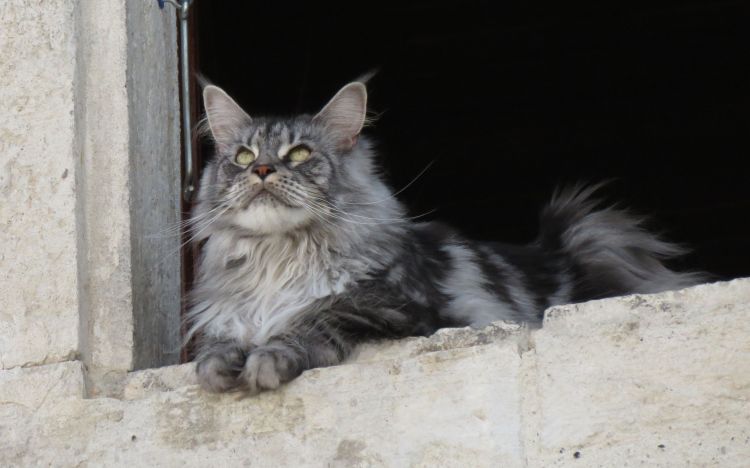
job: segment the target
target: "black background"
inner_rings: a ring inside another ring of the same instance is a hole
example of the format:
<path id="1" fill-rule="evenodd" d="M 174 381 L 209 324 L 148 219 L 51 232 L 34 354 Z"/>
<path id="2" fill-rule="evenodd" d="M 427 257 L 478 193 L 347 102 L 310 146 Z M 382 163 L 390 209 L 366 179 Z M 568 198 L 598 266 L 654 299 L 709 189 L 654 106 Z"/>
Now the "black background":
<path id="1" fill-rule="evenodd" d="M 367 132 L 376 139 L 390 183 L 397 189 L 409 183 L 432 159 L 436 163 L 400 196 L 415 215 L 436 208 L 430 217 L 445 220 L 473 237 L 521 243 L 532 239 L 537 229 L 537 212 L 558 184 L 612 179 L 602 194 L 651 217 L 651 226 L 694 251 L 676 266 L 708 270 L 722 278 L 750 276 L 748 241 L 750 198 L 747 175 L 750 82 L 748 46 L 749 11 L 745 1 L 611 2 L 605 6 L 477 1 L 448 2 L 348 3 L 286 1 L 273 3 L 196 0 L 194 8 L 199 71 L 234 96 L 251 114 L 286 114 L 317 111 L 342 85 L 374 67 L 380 70 L 369 86 L 371 109 L 380 114 L 376 125 Z"/>

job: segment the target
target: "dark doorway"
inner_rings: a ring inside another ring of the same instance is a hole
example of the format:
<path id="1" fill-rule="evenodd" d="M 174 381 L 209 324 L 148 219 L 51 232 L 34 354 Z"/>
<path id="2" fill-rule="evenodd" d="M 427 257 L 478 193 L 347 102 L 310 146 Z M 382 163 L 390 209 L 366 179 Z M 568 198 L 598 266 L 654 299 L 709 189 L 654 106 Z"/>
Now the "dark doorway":
<path id="1" fill-rule="evenodd" d="M 603 192 L 605 196 L 653 217 L 653 226 L 694 251 L 678 266 L 706 270 L 724 278 L 750 275 L 749 225 L 750 193 L 745 163 L 750 154 L 748 139 L 750 75 L 747 50 L 750 15 L 745 1 L 691 1 L 571 7 L 567 4 L 545 8 L 533 2 L 501 2 L 481 1 L 370 3 L 270 2 L 224 2 L 197 0 L 193 11 L 200 72 L 234 96 L 251 114 L 284 114 L 316 111 L 342 84 L 375 67 L 380 71 L 370 83 L 371 106 L 381 116 L 369 133 L 376 138 L 392 187 L 402 188 L 433 160 L 435 164 L 400 196 L 416 214 L 436 208 L 433 218 L 444 219 L 474 237 L 524 243 L 535 236 L 537 211 L 558 184 L 612 179 Z"/>

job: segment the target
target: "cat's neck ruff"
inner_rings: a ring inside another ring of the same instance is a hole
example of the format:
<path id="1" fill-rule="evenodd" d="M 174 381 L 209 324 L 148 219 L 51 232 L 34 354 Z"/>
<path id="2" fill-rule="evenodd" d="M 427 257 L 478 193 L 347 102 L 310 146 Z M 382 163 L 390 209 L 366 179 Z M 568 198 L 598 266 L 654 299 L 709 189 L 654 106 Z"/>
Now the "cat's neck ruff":
<path id="1" fill-rule="evenodd" d="M 297 314 L 321 302 L 324 298 L 343 293 L 351 282 L 365 278 L 373 266 L 361 246 L 373 244 L 364 240 L 378 231 L 351 226 L 334 232 L 312 229 L 285 235 L 247 236 L 235 230 L 218 230 L 211 235 L 204 247 L 199 285 L 194 292 L 195 312 L 193 319 L 193 330 L 202 329 L 210 335 L 232 337 L 248 344 L 259 345 L 278 332 Z M 373 259 L 377 264 L 381 259 Z"/>

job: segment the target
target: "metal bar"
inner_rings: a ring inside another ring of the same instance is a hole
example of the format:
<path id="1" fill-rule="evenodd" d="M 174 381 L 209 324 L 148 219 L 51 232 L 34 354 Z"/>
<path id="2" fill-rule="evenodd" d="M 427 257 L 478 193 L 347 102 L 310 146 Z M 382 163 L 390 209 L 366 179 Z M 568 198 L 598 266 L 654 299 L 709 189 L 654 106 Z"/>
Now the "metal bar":
<path id="1" fill-rule="evenodd" d="M 190 203 L 195 189 L 193 166 L 192 130 L 191 119 L 190 79 L 189 64 L 189 35 L 188 16 L 191 0 L 182 0 L 180 7 L 181 67 L 182 115 L 183 137 L 184 166 L 185 170 L 183 184 L 183 201 Z"/>
<path id="2" fill-rule="evenodd" d="M 182 125 L 184 168 L 182 192 L 183 200 L 188 203 L 191 201 L 195 188 L 193 165 L 192 130 L 191 119 L 190 79 L 189 62 L 189 9 L 193 0 L 157 0 L 160 9 L 164 8 L 165 3 L 173 5 L 179 14 L 180 22 L 180 61 L 181 77 Z"/>

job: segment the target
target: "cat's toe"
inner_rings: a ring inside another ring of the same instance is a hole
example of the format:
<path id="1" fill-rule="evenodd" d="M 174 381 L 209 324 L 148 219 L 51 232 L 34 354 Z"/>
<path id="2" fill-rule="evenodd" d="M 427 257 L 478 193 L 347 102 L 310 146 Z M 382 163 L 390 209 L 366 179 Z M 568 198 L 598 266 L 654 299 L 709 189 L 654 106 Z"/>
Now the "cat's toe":
<path id="1" fill-rule="evenodd" d="M 244 384 L 250 393 L 257 393 L 264 390 L 272 390 L 278 388 L 283 381 L 283 372 L 286 366 L 284 362 L 285 358 L 274 350 L 257 349 L 250 354 L 240 375 L 240 379 Z"/>
<path id="2" fill-rule="evenodd" d="M 239 379 L 240 369 L 238 365 L 230 360 L 225 356 L 213 355 L 205 358 L 198 362 L 196 367 L 197 379 L 200 385 L 204 390 L 215 393 L 220 393 L 230 391 L 238 388 L 241 384 Z"/>

